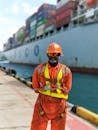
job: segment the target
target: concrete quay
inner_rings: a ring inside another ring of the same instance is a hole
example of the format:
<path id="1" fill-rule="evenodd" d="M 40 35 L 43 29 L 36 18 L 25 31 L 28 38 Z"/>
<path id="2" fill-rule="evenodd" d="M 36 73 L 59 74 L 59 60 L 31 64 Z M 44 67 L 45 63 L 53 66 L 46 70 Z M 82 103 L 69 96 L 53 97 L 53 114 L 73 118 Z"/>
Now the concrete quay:
<path id="1" fill-rule="evenodd" d="M 4 72 L 0 71 L 0 130 L 30 130 L 30 121 L 31 123 L 33 108 L 32 110 L 36 97 L 38 97 L 34 93 L 32 89 L 28 87 L 27 86 L 16 79 L 12 77 L 5 74 Z"/>

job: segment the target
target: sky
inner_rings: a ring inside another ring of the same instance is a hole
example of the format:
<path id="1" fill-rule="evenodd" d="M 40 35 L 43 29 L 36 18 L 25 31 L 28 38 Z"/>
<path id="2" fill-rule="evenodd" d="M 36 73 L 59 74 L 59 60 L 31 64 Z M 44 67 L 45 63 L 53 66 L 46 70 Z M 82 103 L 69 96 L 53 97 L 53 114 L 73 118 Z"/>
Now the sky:
<path id="1" fill-rule="evenodd" d="M 19 28 L 25 25 L 25 20 L 32 14 L 37 11 L 38 7 L 44 3 L 56 4 L 56 0 L 46 0 L 48 1 L 44 0 L 0 0 L 0 11 L 1 9 L 0 14 L 0 51 L 4 50 L 3 49 L 3 44 L 6 43 L 8 38 L 12 36 L 15 32 L 17 32 Z"/>

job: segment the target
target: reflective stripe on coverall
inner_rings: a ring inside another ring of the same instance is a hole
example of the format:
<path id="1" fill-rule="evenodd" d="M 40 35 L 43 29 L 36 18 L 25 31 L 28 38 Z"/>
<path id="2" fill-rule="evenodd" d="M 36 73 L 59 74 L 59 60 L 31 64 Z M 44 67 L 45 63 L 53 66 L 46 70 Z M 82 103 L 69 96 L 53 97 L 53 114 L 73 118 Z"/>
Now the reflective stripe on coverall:
<path id="1" fill-rule="evenodd" d="M 65 111 L 66 105 L 65 99 L 61 98 L 58 98 L 49 96 L 42 94 L 39 93 L 39 95 L 35 105 L 33 117 L 31 125 L 31 130 L 46 130 L 47 126 L 48 119 L 49 120 L 51 120 L 51 130 L 65 130 L 66 115 Z M 63 68 L 62 64 L 59 63 L 55 68 L 48 65 L 49 73 L 46 74 L 49 74 L 50 78 L 51 79 L 53 80 L 54 79 L 59 80 L 60 78 L 60 84 L 62 85 L 63 91 L 59 89 L 60 91 L 64 92 L 64 94 L 68 93 L 70 91 L 71 87 L 72 76 L 70 71 L 68 67 L 67 70 L 65 73 L 66 74 L 59 74 L 61 69 L 62 68 Z M 43 73 L 43 67 L 44 69 L 46 64 L 40 64 L 35 70 L 33 76 L 33 88 L 36 89 L 44 89 L 48 82 L 46 83 L 49 79 L 49 77 L 47 77 L 48 80 L 47 81 L 46 79 L 45 70 L 45 68 Z M 59 81 L 58 81 L 54 84 L 50 82 L 52 81 L 50 80 L 49 86 L 51 87 L 55 87 L 57 82 L 57 85 Z M 57 74 L 62 76 L 57 79 Z M 65 87 L 66 85 L 67 89 L 63 87 Z M 58 86 L 60 87 L 59 84 Z M 56 92 L 58 91 L 57 89 Z M 62 81 L 61 79 L 62 77 Z"/>

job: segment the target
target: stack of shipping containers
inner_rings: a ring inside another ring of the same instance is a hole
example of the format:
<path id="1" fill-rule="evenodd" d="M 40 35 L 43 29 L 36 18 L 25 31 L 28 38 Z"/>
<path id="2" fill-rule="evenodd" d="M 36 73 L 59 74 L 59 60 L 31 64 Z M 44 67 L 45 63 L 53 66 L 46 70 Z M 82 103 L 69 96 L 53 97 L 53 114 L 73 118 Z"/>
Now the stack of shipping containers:
<path id="1" fill-rule="evenodd" d="M 25 36 L 25 40 L 28 40 L 34 38 L 36 35 L 36 28 L 37 18 L 36 20 L 37 16 L 37 13 L 35 13 L 31 15 L 26 21 L 26 25 Z"/>
<path id="2" fill-rule="evenodd" d="M 45 30 L 45 26 L 47 23 L 49 18 L 54 14 L 56 10 L 56 6 L 54 5 L 47 4 L 43 4 L 39 9 L 37 13 L 37 23 L 36 36 L 39 36 L 43 34 Z"/>
<path id="3" fill-rule="evenodd" d="M 33 16 L 31 16 L 27 18 L 25 24 L 26 24 L 25 29 L 25 42 L 27 42 L 30 38 L 30 25 L 31 17 Z"/>
<path id="4" fill-rule="evenodd" d="M 12 48 L 14 43 L 14 38 L 12 37 L 10 37 L 6 43 L 4 45 L 4 50 L 7 50 Z"/>
<path id="5" fill-rule="evenodd" d="M 17 46 L 25 42 L 26 44 L 28 40 L 29 42 L 31 38 L 32 39 L 36 37 L 38 37 L 42 35 L 43 35 L 43 34 L 55 29 L 56 28 L 66 25 L 68 25 L 70 21 L 72 12 L 76 9 L 78 3 L 77 1 L 79 0 L 57 0 L 57 4 L 56 6 L 54 5 L 48 4 L 46 3 L 40 6 L 37 12 L 33 14 L 29 17 L 27 19 L 25 23 L 25 26 L 21 27 L 14 35 L 13 33 L 13 44 L 10 44 L 8 40 L 8 46 L 6 43 L 5 47 L 6 45 L 5 49 L 7 48 L 11 48 L 12 46 L 12 48 Z"/>
<path id="6" fill-rule="evenodd" d="M 45 33 L 50 32 L 50 31 L 55 29 L 56 27 L 56 10 L 54 10 L 54 11 L 50 17 L 49 17 L 47 22 L 45 26 Z"/>
<path id="7" fill-rule="evenodd" d="M 33 14 L 30 20 L 30 38 L 35 38 L 36 36 L 36 30 L 37 18 L 37 13 L 36 13 L 34 14 Z"/>
<path id="8" fill-rule="evenodd" d="M 60 27 L 64 25 L 68 25 L 70 21 L 71 17 L 72 14 L 75 9 L 76 9 L 77 5 L 77 1 L 73 0 L 58 0 L 57 8 L 56 15 L 56 27 Z"/>
<path id="9" fill-rule="evenodd" d="M 22 26 L 15 34 L 15 41 L 18 43 L 16 44 L 20 44 L 24 42 L 25 36 L 25 26 Z"/>

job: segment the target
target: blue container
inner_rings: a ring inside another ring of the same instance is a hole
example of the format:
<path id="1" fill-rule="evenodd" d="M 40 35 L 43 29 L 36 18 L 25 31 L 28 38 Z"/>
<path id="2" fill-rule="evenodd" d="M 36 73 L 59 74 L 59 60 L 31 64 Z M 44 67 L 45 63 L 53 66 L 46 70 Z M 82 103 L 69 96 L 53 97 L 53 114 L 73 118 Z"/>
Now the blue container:
<path id="1" fill-rule="evenodd" d="M 45 10 L 38 12 L 37 17 L 37 21 L 39 21 L 43 19 L 47 19 L 53 17 L 53 15 L 57 12 L 54 10 L 48 10 L 50 11 L 46 10 Z"/>
<path id="2" fill-rule="evenodd" d="M 26 21 L 26 30 L 29 31 L 30 29 L 30 23 L 35 20 L 37 19 L 37 13 L 35 13 L 29 17 Z"/>
<path id="3" fill-rule="evenodd" d="M 35 13 L 31 16 L 30 21 L 30 22 L 36 20 L 37 16 L 37 13 Z"/>
<path id="4" fill-rule="evenodd" d="M 37 21 L 43 19 L 44 18 L 48 18 L 48 11 L 44 10 L 40 12 L 38 12 L 37 17 Z"/>

